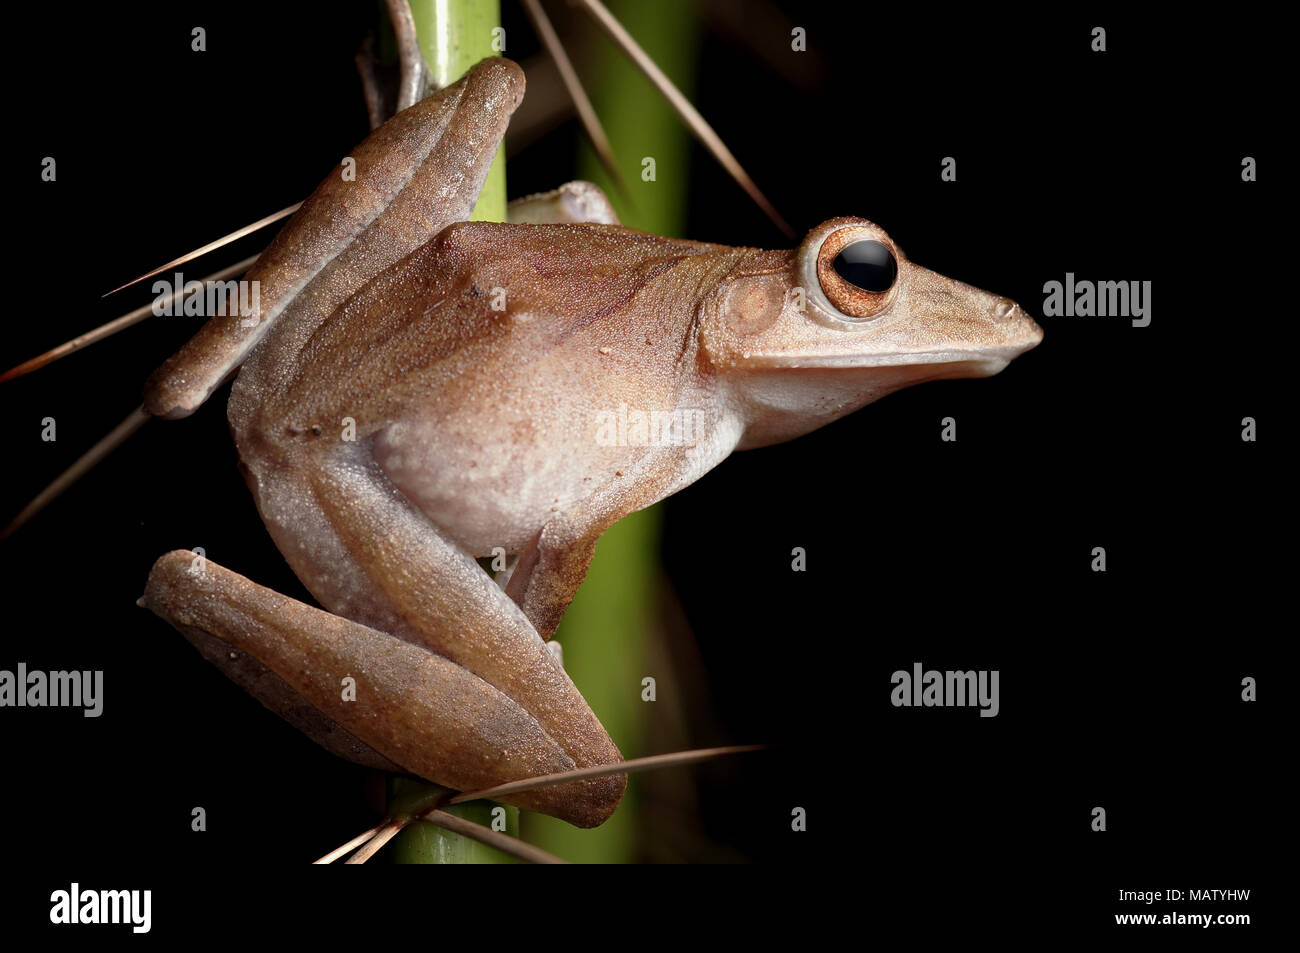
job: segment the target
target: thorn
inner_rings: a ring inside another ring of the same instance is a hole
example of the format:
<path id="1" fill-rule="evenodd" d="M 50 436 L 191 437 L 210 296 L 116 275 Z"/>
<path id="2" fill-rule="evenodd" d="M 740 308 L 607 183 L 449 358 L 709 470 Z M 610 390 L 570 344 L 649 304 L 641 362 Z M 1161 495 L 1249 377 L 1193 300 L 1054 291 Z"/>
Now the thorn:
<path id="1" fill-rule="evenodd" d="M 299 202 L 239 229 L 167 263 L 105 293 L 102 297 L 106 297 L 169 269 L 188 262 L 208 252 L 219 248 L 291 215 L 299 209 L 303 203 Z"/>
<path id="2" fill-rule="evenodd" d="M 600 160 L 623 198 L 630 201 L 631 197 L 624 180 L 617 167 L 614 152 L 587 94 L 551 22 L 537 0 L 522 0 L 525 12 L 555 65 L 578 114 L 581 124 Z"/>
<path id="3" fill-rule="evenodd" d="M 408 817 L 387 819 L 379 829 L 345 864 L 363 864 L 411 822 L 412 818 Z"/>
<path id="4" fill-rule="evenodd" d="M 90 470 L 147 422 L 151 417 L 142 407 L 138 407 L 120 424 L 97 443 L 34 498 L 0 533 L 0 539 L 5 539 L 27 522 Z"/>
<path id="5" fill-rule="evenodd" d="M 499 799 L 500 797 L 525 791 L 574 781 L 676 766 L 710 760 L 729 755 L 764 750 L 768 745 L 743 745 L 702 749 L 649 756 L 611 764 L 588 767 L 511 782 L 474 792 L 462 793 L 448 800 L 448 805 L 484 798 Z"/>
<path id="6" fill-rule="evenodd" d="M 691 104 L 599 0 L 574 0 L 583 7 L 656 87 L 693 133 L 776 226 L 792 241 L 798 235 L 763 194 L 713 129 Z"/>
<path id="7" fill-rule="evenodd" d="M 419 819 L 488 845 L 526 862 L 542 864 L 565 864 L 563 860 L 519 839 L 436 808 L 432 808 L 418 815 Z"/>
<path id="8" fill-rule="evenodd" d="M 369 840 L 377 834 L 383 826 L 383 821 L 313 862 L 315 864 L 329 864 Z"/>
<path id="9" fill-rule="evenodd" d="M 93 329 L 0 374 L 0 384 L 23 376 L 132 326 L 152 315 L 155 302 L 151 302 L 97 328 Z M 222 281 L 245 272 L 254 264 L 259 256 L 255 255 L 204 278 L 202 282 Z M 164 300 L 170 303 L 175 296 L 169 293 Z"/>

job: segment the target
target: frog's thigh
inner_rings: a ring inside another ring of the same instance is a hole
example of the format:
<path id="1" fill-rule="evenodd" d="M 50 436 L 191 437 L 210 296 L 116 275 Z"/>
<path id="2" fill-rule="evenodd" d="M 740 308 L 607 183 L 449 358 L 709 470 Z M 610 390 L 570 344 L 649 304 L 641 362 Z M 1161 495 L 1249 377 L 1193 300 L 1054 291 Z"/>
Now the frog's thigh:
<path id="1" fill-rule="evenodd" d="M 578 767 L 617 763 L 621 758 L 616 746 L 522 611 L 474 560 L 399 492 L 373 458 L 354 443 L 288 467 L 253 468 L 259 506 L 280 547 L 303 582 L 327 607 L 362 625 L 397 636 L 455 662 L 513 700 L 532 716 Z M 613 811 L 626 784 L 624 776 L 565 786 L 580 789 L 593 817 Z M 314 539 L 302 546 L 304 533 Z"/>
<path id="2" fill-rule="evenodd" d="M 576 180 L 567 183 L 552 191 L 527 196 L 510 202 L 507 209 L 507 221 L 511 224 L 566 224 L 597 223 L 615 225 L 620 224 L 616 213 L 608 198 L 598 186 L 586 181 Z"/>
<path id="3" fill-rule="evenodd" d="M 574 763 L 530 714 L 508 697 L 467 670 L 419 646 L 293 600 L 208 561 L 196 569 L 194 553 L 177 550 L 160 558 L 153 568 L 141 603 L 180 630 L 204 653 L 240 682 L 263 701 L 284 715 L 286 705 L 308 706 L 318 714 L 308 729 L 330 727 L 328 749 L 376 767 L 410 772 L 457 790 L 473 790 L 515 779 L 570 769 Z M 521 794 L 511 802 L 586 825 L 595 820 L 581 802 L 571 803 L 573 792 L 556 789 Z"/>

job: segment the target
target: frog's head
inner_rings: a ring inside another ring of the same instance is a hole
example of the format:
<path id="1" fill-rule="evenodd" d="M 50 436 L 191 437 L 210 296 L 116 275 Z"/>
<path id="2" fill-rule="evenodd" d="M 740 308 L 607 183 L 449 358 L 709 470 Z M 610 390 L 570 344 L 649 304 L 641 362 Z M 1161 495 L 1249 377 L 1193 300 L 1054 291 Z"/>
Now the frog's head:
<path id="1" fill-rule="evenodd" d="M 758 252 L 746 255 L 703 302 L 700 327 L 702 351 L 737 403 L 747 425 L 741 448 L 768 445 L 803 434 L 900 388 L 929 380 L 991 376 L 1042 340 L 1042 330 L 1018 304 L 912 264 L 882 229 L 866 219 L 847 217 L 830 220 L 812 230 L 795 252 L 779 255 Z"/>

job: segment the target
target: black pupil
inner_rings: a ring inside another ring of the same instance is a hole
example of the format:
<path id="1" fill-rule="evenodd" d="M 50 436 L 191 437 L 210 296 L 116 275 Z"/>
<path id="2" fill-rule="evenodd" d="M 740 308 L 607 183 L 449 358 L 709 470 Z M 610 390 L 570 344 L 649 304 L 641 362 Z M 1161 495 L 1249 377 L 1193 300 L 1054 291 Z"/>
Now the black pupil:
<path id="1" fill-rule="evenodd" d="M 846 281 L 866 291 L 877 293 L 885 292 L 893 286 L 897 275 L 896 261 L 887 246 L 876 240 L 863 240 L 846 246 L 835 258 L 832 265 L 836 273 Z"/>

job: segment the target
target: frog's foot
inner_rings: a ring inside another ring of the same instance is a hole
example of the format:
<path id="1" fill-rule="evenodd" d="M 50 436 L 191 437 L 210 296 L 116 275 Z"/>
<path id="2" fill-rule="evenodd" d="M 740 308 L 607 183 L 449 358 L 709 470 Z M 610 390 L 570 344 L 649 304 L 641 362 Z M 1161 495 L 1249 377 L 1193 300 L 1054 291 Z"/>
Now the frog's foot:
<path id="1" fill-rule="evenodd" d="M 380 68 L 373 51 L 373 38 L 368 35 L 353 58 L 361 84 L 371 132 L 375 130 L 392 115 L 393 110 L 388 104 L 396 96 L 390 96 L 380 77 Z"/>
<path id="2" fill-rule="evenodd" d="M 527 196 L 510 202 L 507 209 L 507 221 L 512 224 L 575 224 L 590 223 L 620 225 L 617 214 L 605 193 L 591 182 L 576 180 L 567 183 L 551 191 Z"/>

